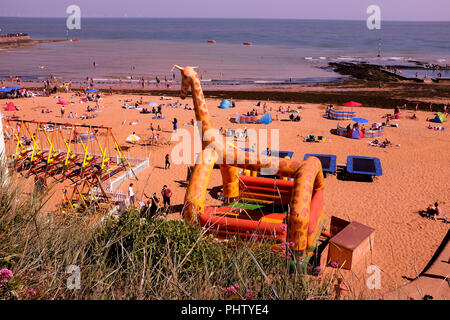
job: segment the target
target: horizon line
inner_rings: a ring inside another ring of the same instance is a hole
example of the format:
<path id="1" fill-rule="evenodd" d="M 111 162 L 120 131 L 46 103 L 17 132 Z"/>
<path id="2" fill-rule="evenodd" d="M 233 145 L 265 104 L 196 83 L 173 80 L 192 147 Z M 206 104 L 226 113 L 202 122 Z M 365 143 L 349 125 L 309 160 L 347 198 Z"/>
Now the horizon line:
<path id="1" fill-rule="evenodd" d="M 204 19 L 227 20 L 295 20 L 318 21 L 316 20 L 325 21 L 354 21 L 363 22 L 367 19 L 355 19 L 347 18 L 343 19 L 333 18 L 334 19 L 326 18 L 270 18 L 266 17 L 262 18 L 250 18 L 246 17 L 242 18 L 228 17 L 156 17 L 120 16 L 113 16 L 109 17 L 99 16 L 89 16 L 82 19 L 175 19 Z M 0 16 L 0 18 L 15 18 L 38 19 L 63 19 L 68 17 L 66 16 L 4 16 Z M 390 22 L 450 22 L 450 20 L 400 20 L 384 19 L 381 21 Z"/>

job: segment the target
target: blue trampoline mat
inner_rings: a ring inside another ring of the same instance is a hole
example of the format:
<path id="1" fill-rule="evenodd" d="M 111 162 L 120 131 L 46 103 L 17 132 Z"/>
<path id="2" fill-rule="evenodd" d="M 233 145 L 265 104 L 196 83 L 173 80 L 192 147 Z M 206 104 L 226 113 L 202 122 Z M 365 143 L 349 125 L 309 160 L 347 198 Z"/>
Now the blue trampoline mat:
<path id="1" fill-rule="evenodd" d="M 322 171 L 325 172 L 331 173 L 335 173 L 337 169 L 337 159 L 336 155 L 318 154 L 305 154 L 304 159 L 305 160 L 310 157 L 312 156 L 316 157 L 320 160 L 322 167 Z"/>
<path id="2" fill-rule="evenodd" d="M 348 173 L 355 174 L 363 175 L 378 176 L 382 176 L 382 172 L 381 161 L 377 158 L 371 157 L 351 156 L 347 156 L 347 167 L 346 169 Z"/>

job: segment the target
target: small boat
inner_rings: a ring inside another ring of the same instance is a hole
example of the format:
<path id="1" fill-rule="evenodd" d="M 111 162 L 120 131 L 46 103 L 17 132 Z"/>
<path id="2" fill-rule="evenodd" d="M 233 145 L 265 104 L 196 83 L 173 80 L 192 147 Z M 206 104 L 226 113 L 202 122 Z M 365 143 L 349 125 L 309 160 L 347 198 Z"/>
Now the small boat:
<path id="1" fill-rule="evenodd" d="M 80 40 L 78 39 L 71 39 L 68 41 L 73 42 L 77 42 Z"/>
<path id="2" fill-rule="evenodd" d="M 209 40 L 206 42 L 214 44 L 215 43 L 217 42 L 214 40 Z"/>
<path id="3" fill-rule="evenodd" d="M 244 42 L 243 45 L 247 45 L 250 46 L 253 44 L 250 42 Z"/>

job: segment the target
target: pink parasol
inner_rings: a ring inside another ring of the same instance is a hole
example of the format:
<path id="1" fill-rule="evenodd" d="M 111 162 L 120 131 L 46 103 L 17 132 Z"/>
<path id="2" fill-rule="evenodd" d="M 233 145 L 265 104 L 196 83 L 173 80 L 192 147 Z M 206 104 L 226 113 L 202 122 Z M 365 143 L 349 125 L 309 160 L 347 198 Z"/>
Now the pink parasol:
<path id="1" fill-rule="evenodd" d="M 351 102 L 344 103 L 343 106 L 352 107 L 356 107 L 361 106 L 363 105 L 359 103 L 354 101 L 349 101 Z"/>

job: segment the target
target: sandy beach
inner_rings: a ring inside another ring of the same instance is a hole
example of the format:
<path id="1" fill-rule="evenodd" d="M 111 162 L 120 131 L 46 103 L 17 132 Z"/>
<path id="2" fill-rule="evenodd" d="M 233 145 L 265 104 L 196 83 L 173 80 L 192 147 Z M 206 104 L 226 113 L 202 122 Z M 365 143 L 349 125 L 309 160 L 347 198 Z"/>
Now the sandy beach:
<path id="1" fill-rule="evenodd" d="M 328 227 L 331 216 L 362 223 L 375 229 L 375 239 L 372 252 L 352 272 L 342 270 L 342 275 L 351 288 L 353 297 L 375 298 L 408 282 L 404 277 L 413 278 L 424 268 L 448 230 L 448 224 L 423 218 L 417 213 L 437 200 L 445 214 L 450 212 L 450 172 L 448 168 L 450 161 L 450 128 L 447 123 L 443 124 L 447 131 L 428 130 L 426 119 L 434 117 L 432 112 L 418 111 L 416 121 L 409 118 L 415 113 L 411 110 L 402 110 L 398 127 L 386 127 L 385 135 L 394 145 L 389 148 L 372 147 L 367 143 L 373 139 L 356 140 L 332 134 L 331 130 L 336 129 L 337 121 L 324 118 L 326 104 L 273 102 L 266 102 L 274 121 L 270 125 L 254 124 L 237 124 L 232 122 L 237 112 L 243 114 L 252 109 L 258 101 L 234 99 L 237 107 L 228 109 L 218 109 L 221 99 L 206 98 L 213 125 L 217 128 L 279 129 L 280 150 L 294 151 L 293 159 L 302 160 L 305 153 L 336 154 L 338 166 L 345 165 L 347 156 L 353 155 L 375 157 L 381 160 L 383 175 L 371 183 L 338 180 L 336 176 L 328 175 L 325 182 L 325 209 Z M 169 104 L 178 100 L 184 105 L 194 106 L 190 97 L 183 101 L 177 97 L 179 91 L 174 91 L 173 100 L 161 100 L 160 96 L 123 94 L 103 95 L 97 118 L 85 120 L 66 118 L 69 113 L 85 114 L 88 105 L 93 107 L 95 103 L 79 103 L 80 99 L 71 93 L 60 93 L 56 95 L 73 103 L 66 106 L 65 118 L 61 118 L 56 96 L 14 99 L 14 104 L 20 107 L 20 111 L 3 112 L 4 116 L 16 115 L 21 119 L 110 126 L 121 145 L 126 146 L 125 138 L 134 132 L 145 142 L 151 138 L 150 123 L 156 129 L 159 124 L 161 138 L 157 146 L 136 144 L 125 153 L 128 157 L 149 158 L 151 166 L 138 174 L 138 180 L 134 182 L 137 199 L 141 199 L 143 194 L 159 193 L 164 183 L 173 190 L 172 203 L 176 211 L 182 208 L 186 184 L 187 165 L 177 165 L 173 163 L 169 170 L 164 170 L 164 156 L 171 153 L 174 144 L 167 144 L 172 139 L 172 118 L 178 118 L 178 127 L 193 132 L 193 126 L 187 125 L 194 117 L 194 111 L 170 107 Z M 150 102 L 167 104 L 162 109 L 164 120 L 152 120 L 153 114 L 140 114 L 138 110 L 121 108 L 127 99 L 131 105 L 142 97 L 144 105 Z M 382 116 L 393 111 L 365 105 L 353 108 L 357 115 L 372 122 L 383 122 Z M 378 265 L 382 271 L 381 290 L 368 290 L 365 284 L 367 265 Z M 302 106 L 299 111 L 301 122 L 284 121 L 290 115 L 277 113 L 279 106 L 289 106 L 292 110 Z M 332 140 L 328 142 L 313 143 L 303 142 L 303 137 L 309 135 L 323 136 Z M 209 188 L 221 186 L 220 170 L 214 170 Z M 56 185 L 56 192 L 49 206 L 54 206 L 61 197 Z M 220 203 L 207 194 L 207 205 Z M 53 113 L 46 114 L 40 113 L 43 108 L 50 109 Z M 169 218 L 180 218 L 179 212 L 173 212 Z M 126 192 L 128 185 L 126 181 L 119 188 Z M 444 99 L 433 103 L 448 103 Z M 257 110 L 262 115 L 262 107 Z"/>

